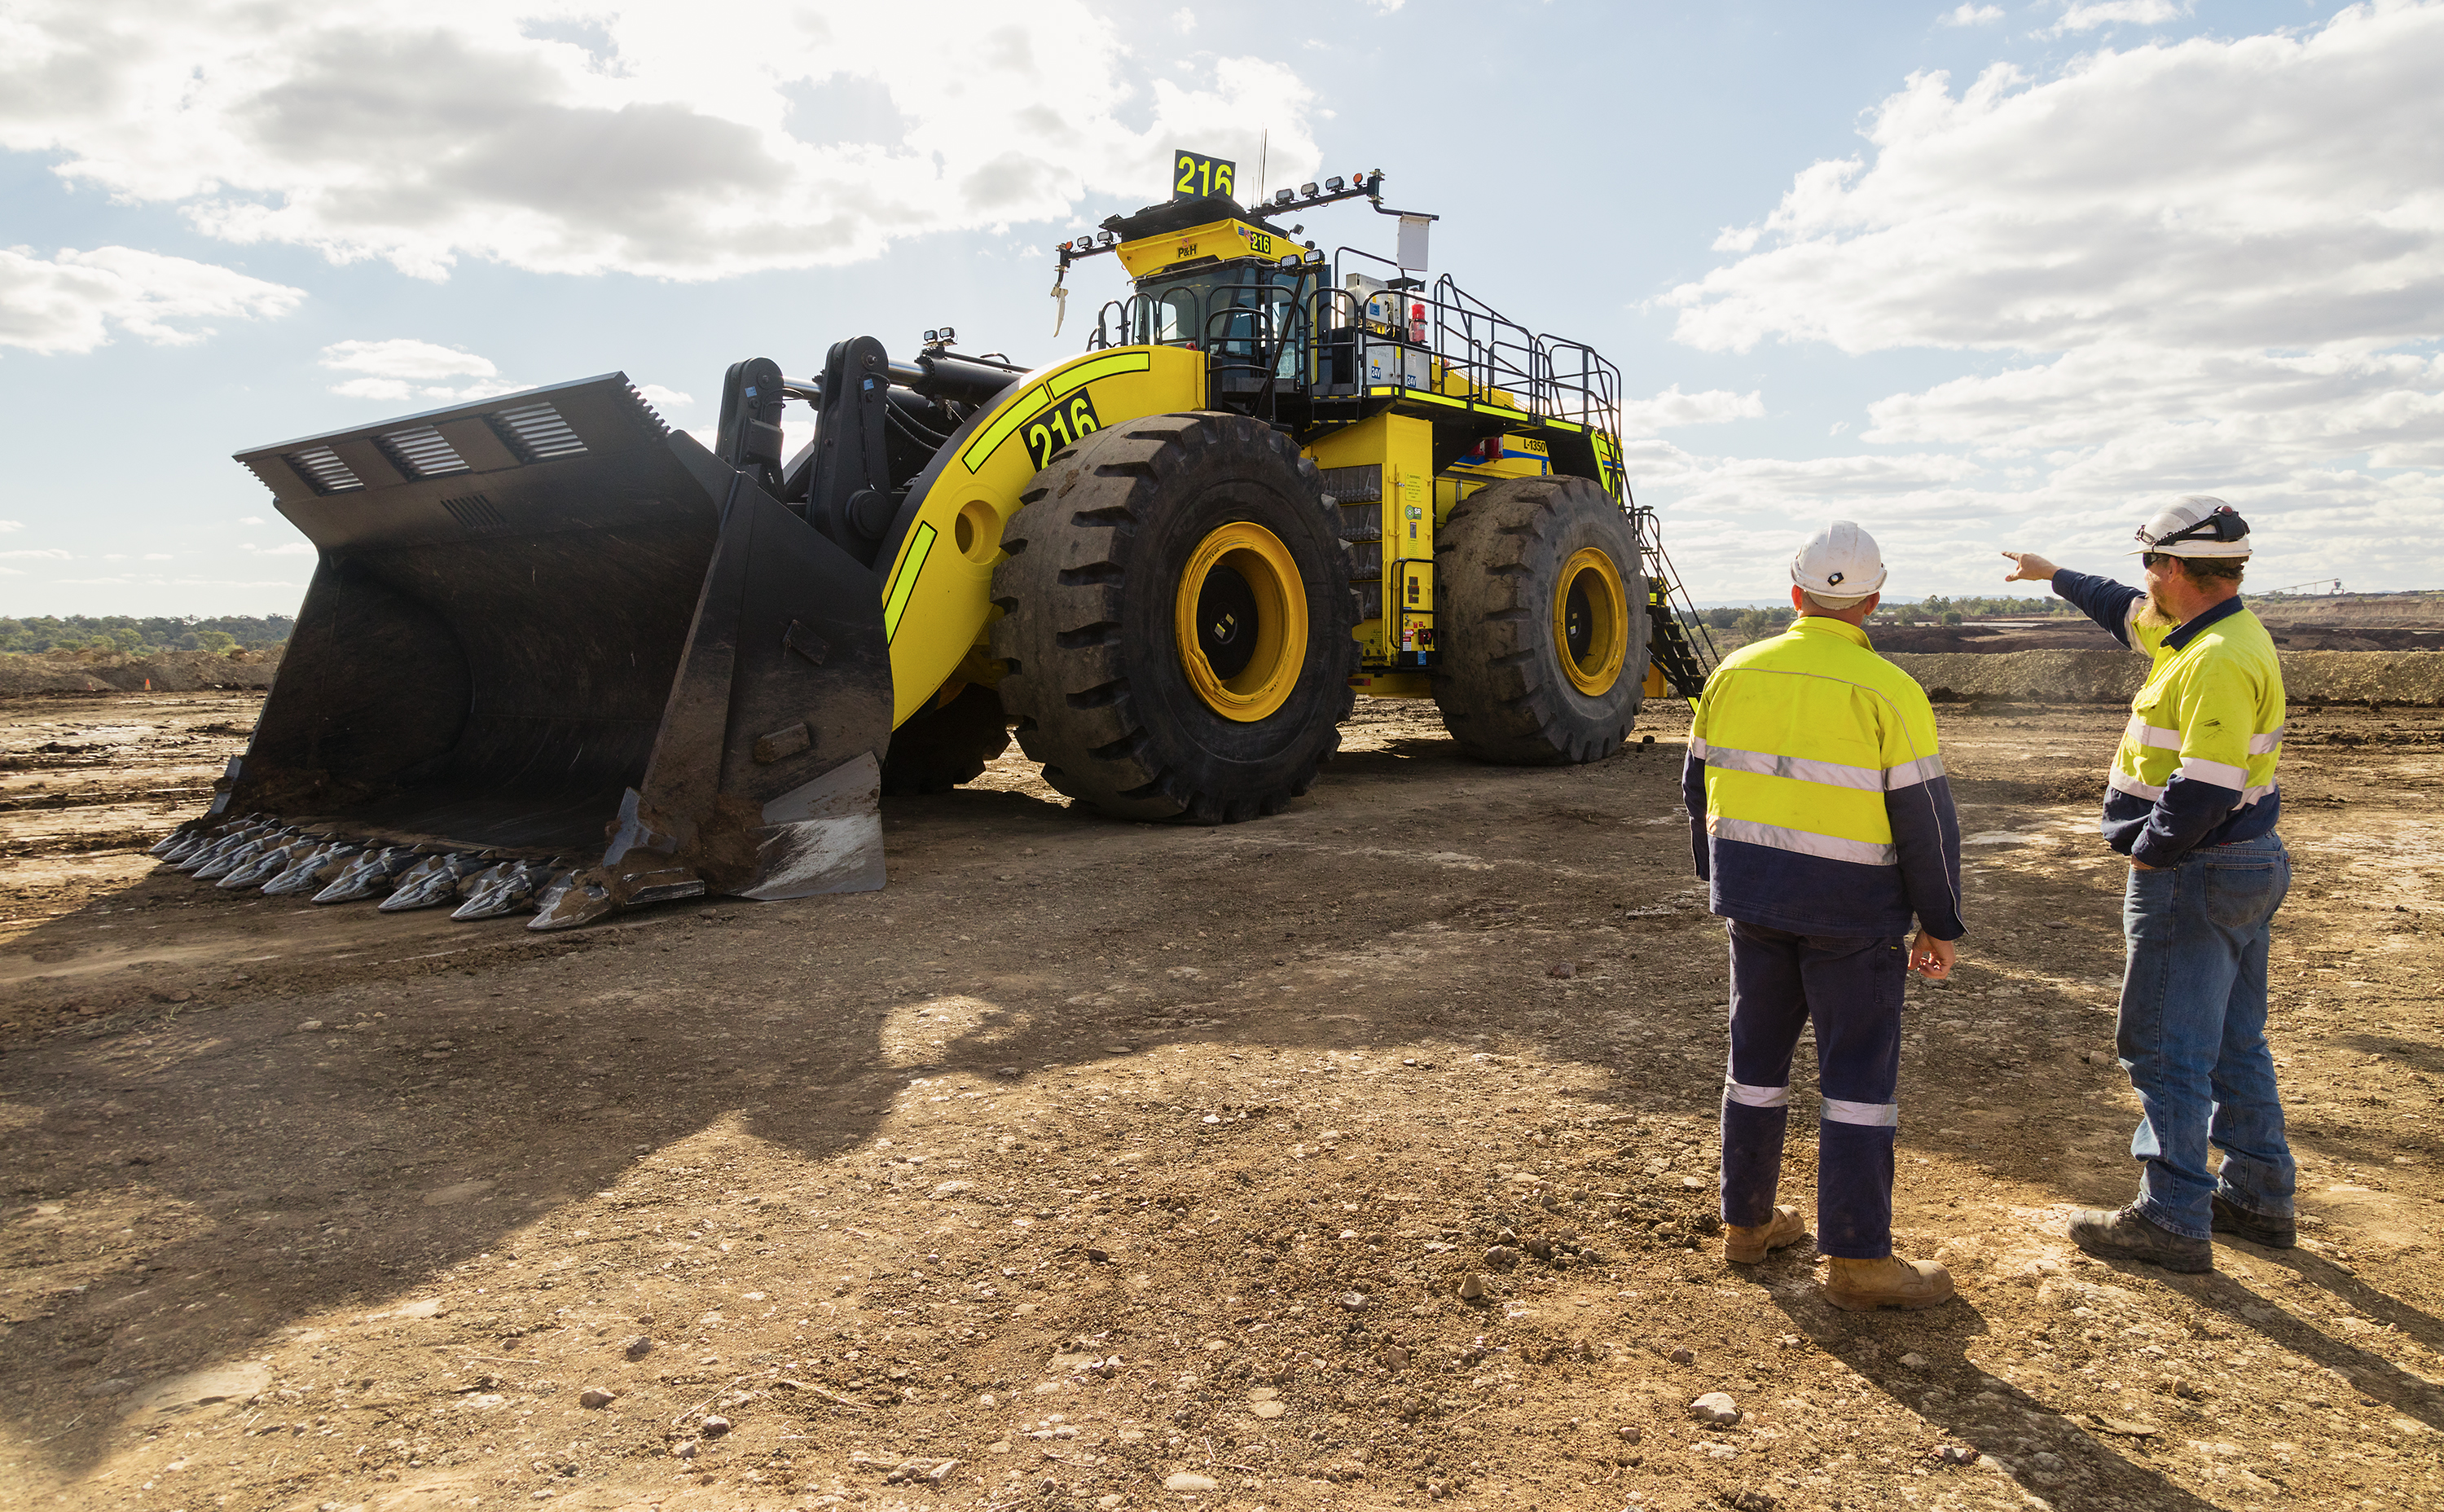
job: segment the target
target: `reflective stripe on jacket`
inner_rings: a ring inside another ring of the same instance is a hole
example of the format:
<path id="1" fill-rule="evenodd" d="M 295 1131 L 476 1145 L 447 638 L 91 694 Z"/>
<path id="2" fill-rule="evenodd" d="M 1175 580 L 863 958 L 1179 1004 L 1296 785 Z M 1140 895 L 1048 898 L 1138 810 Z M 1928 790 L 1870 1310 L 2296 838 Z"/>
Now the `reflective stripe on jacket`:
<path id="1" fill-rule="evenodd" d="M 2174 864 L 2194 848 L 2254 839 L 2274 829 L 2279 813 L 2279 790 L 2275 778 L 2287 708 L 2280 665 L 2271 637 L 2236 595 L 2177 627 L 2147 626 L 2137 620 L 2145 595 L 2123 584 L 2065 571 L 2056 573 L 2055 589 L 2152 661 L 2108 775 L 2102 831 L 2114 849 L 2155 867 Z"/>
<path id="2" fill-rule="evenodd" d="M 1713 913 L 1747 922 L 1817 936 L 1884 937 L 1907 933 L 1914 913 L 1930 935 L 1947 940 L 1960 937 L 1959 838 L 1930 703 L 1915 680 L 1872 651 L 1864 631 L 1829 618 L 1805 616 L 1781 636 L 1747 646 L 1725 660 L 1710 679 L 1696 709 L 1682 781 L 1698 876 L 1709 881 Z"/>

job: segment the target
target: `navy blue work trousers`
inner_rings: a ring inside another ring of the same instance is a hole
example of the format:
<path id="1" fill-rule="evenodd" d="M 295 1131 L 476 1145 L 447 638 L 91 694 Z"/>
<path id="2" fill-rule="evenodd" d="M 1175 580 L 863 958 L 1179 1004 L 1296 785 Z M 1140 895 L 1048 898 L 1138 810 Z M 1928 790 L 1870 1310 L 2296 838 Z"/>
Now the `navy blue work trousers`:
<path id="1" fill-rule="evenodd" d="M 1891 1208 L 1901 1019 L 1908 955 L 1905 939 L 1810 936 L 1734 920 L 1729 926 L 1731 964 L 1730 1066 L 1722 1107 L 1722 1215 L 1727 1224 L 1756 1226 L 1771 1222 L 1788 1114 L 1790 1072 L 1797 1044 L 1810 1019 L 1814 1022 L 1821 1110 L 1816 1235 L 1819 1251 L 1831 1256 L 1872 1260 L 1891 1254 Z"/>

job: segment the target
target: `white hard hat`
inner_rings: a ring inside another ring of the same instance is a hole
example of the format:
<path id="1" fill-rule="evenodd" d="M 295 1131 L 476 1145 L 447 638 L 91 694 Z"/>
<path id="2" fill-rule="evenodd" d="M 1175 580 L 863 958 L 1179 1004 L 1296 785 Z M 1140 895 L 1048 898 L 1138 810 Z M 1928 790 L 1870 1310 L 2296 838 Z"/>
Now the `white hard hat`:
<path id="1" fill-rule="evenodd" d="M 2231 507 L 2213 496 L 2187 495 L 2153 514 L 2135 534 L 2141 544 L 2136 554 L 2153 553 L 2187 558 L 2248 558 L 2252 554 L 2248 526 Z"/>
<path id="2" fill-rule="evenodd" d="M 1804 590 L 1822 599 L 1859 599 L 1879 592 L 1887 576 L 1877 543 L 1854 522 L 1837 521 L 1822 529 L 1800 548 L 1791 562 L 1791 580 Z"/>

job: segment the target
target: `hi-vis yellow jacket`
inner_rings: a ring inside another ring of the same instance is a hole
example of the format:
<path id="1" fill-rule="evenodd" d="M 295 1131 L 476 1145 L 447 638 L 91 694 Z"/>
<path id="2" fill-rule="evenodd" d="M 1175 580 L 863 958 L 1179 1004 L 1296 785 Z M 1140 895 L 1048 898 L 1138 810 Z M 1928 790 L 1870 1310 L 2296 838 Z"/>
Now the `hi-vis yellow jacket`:
<path id="1" fill-rule="evenodd" d="M 1709 881 L 1713 912 L 1730 918 L 1810 935 L 1881 938 L 1908 933 L 1913 913 L 1928 934 L 1944 941 L 1961 937 L 1958 831 L 1929 700 L 1915 680 L 1872 651 L 1865 632 L 1835 618 L 1805 616 L 1783 636 L 1753 643 L 1726 658 L 1708 682 L 1696 710 L 1682 780 L 1698 875 Z"/>
<path id="2" fill-rule="evenodd" d="M 2151 671 L 2132 704 L 2133 712 L 2109 773 L 2101 829 L 2113 848 L 2151 866 L 2171 866 L 2194 849 L 2258 838 L 2276 827 L 2280 794 L 2275 778 L 2287 710 L 2278 655 L 2264 625 L 2234 596 L 2176 628 L 2142 626 L 2136 619 L 2145 595 L 2128 585 L 2066 570 L 2056 573 L 2052 586 L 2131 647 L 2152 656 Z"/>

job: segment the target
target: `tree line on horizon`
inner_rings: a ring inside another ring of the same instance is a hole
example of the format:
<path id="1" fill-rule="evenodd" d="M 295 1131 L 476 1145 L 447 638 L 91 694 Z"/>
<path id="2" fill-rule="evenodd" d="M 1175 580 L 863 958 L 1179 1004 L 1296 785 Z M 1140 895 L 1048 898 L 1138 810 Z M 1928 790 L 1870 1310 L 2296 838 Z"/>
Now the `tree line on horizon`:
<path id="1" fill-rule="evenodd" d="M 170 651 L 190 651 L 225 655 L 233 651 L 268 649 L 285 643 L 295 627 L 293 616 L 146 617 L 82 616 L 0 618 L 0 653 L 23 655 L 60 651 L 100 651 L 139 656 Z"/>

